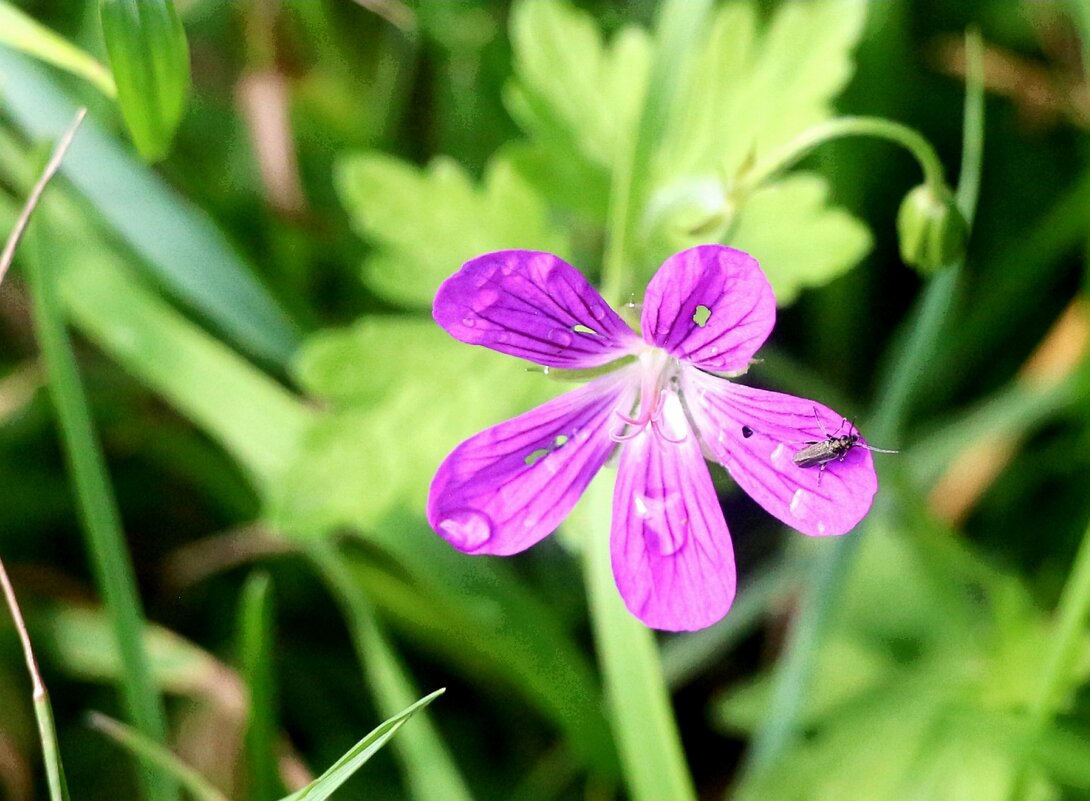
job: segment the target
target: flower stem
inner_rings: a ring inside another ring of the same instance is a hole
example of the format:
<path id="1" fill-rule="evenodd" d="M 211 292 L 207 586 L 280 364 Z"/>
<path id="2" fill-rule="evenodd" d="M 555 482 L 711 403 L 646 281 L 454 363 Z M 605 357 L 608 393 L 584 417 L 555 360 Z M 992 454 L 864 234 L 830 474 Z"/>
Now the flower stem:
<path id="1" fill-rule="evenodd" d="M 633 801 L 695 801 L 696 795 L 686 764 L 653 633 L 636 620 L 625 607 L 616 588 L 611 564 L 609 534 L 612 506 L 613 475 L 603 471 L 592 483 L 569 519 L 583 542 L 584 571 L 589 600 L 592 625 L 610 718 L 630 796 Z"/>
<path id="2" fill-rule="evenodd" d="M 32 683 L 32 700 L 38 727 L 47 777 L 50 801 L 69 801 L 69 795 L 60 755 L 53 715 L 46 688 L 42 679 L 15 593 L 2 561 L 0 559 L 0 587 L 7 603 L 23 650 L 27 667 Z"/>
<path id="3" fill-rule="evenodd" d="M 846 116 L 826 120 L 809 127 L 789 142 L 775 150 L 744 173 L 735 187 L 735 192 L 744 196 L 777 174 L 793 166 L 821 144 L 836 139 L 851 136 L 865 136 L 883 139 L 905 147 L 915 158 L 923 170 L 926 184 L 937 193 L 946 186 L 944 168 L 936 152 L 927 139 L 914 129 L 900 123 L 880 117 Z"/>

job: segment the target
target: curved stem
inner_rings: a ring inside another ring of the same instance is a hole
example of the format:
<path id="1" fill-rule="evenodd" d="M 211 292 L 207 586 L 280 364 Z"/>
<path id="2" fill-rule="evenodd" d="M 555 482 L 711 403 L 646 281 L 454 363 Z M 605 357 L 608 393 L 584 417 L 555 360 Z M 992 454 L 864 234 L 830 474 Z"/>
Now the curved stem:
<path id="1" fill-rule="evenodd" d="M 927 139 L 914 129 L 894 121 L 878 117 L 856 116 L 846 116 L 830 119 L 813 125 L 746 171 L 736 186 L 736 191 L 743 195 L 753 191 L 770 178 L 794 165 L 818 146 L 829 141 L 850 136 L 865 136 L 884 139 L 906 148 L 915 158 L 923 170 L 926 184 L 937 193 L 946 186 L 944 168 L 936 152 Z"/>

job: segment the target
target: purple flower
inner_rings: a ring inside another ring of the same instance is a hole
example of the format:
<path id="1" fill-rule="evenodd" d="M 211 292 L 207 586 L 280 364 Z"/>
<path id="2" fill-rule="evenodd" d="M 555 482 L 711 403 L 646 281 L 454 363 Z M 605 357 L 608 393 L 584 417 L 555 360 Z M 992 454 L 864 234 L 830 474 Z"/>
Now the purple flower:
<path id="1" fill-rule="evenodd" d="M 742 489 L 779 520 L 809 536 L 840 535 L 854 527 L 869 509 L 877 484 L 870 451 L 857 446 L 824 463 L 801 468 L 793 457 L 808 444 L 847 433 L 842 416 L 810 400 L 744 386 L 716 374 L 743 372 L 774 326 L 776 301 L 767 279 L 751 255 L 726 247 L 706 244 L 670 256 L 649 283 L 642 308 L 642 337 L 634 332 L 576 269 L 550 253 L 514 250 L 486 254 L 468 262 L 439 288 L 433 307 L 434 319 L 453 337 L 556 369 L 611 368 L 578 388 L 464 441 L 443 461 L 430 487 L 427 518 L 437 533 L 466 553 L 508 555 L 525 550 L 555 530 L 600 468 L 619 450 L 611 532 L 612 565 L 618 588 L 629 610 L 649 627 L 691 631 L 712 624 L 728 612 L 735 593 L 735 567 L 729 533 L 704 457 L 722 464 Z"/>

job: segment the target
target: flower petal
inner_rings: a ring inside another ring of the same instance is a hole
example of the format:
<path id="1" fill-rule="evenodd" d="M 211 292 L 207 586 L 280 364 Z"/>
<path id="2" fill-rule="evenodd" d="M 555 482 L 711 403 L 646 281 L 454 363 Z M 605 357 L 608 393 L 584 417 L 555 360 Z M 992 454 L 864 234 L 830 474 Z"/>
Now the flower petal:
<path id="1" fill-rule="evenodd" d="M 468 553 L 509 555 L 526 549 L 554 531 L 616 446 L 609 435 L 616 407 L 631 408 L 636 390 L 624 369 L 586 384 L 515 418 L 488 429 L 461 443 L 442 463 L 430 487 L 427 514 L 431 527 L 457 549 Z"/>
<path id="2" fill-rule="evenodd" d="M 705 446 L 726 469 L 741 488 L 770 513 L 789 526 L 811 536 L 840 535 L 850 530 L 867 514 L 878 485 L 870 450 L 857 446 L 819 466 L 799 467 L 793 458 L 809 444 L 826 440 L 829 436 L 855 433 L 845 419 L 834 411 L 811 400 L 740 385 L 689 368 L 682 373 L 682 391 Z"/>
<path id="3" fill-rule="evenodd" d="M 451 335 L 463 342 L 481 345 L 546 366 L 574 369 L 598 367 L 623 356 L 640 345 L 639 338 L 613 310 L 579 271 L 554 255 L 537 251 L 511 250 L 486 254 L 471 260 L 439 287 L 433 306 L 433 318 Z"/>
<path id="4" fill-rule="evenodd" d="M 676 631 L 701 629 L 724 617 L 735 595 L 735 565 L 728 529 L 697 439 L 689 427 L 676 393 L 667 397 L 664 416 L 667 426 L 666 434 L 650 425 L 622 446 L 617 484 L 614 493 L 611 544 L 613 572 L 620 592 L 629 610 L 649 627 Z M 672 441 L 684 430 L 684 440 Z"/>
<path id="5" fill-rule="evenodd" d="M 747 368 L 750 360 L 771 332 L 775 321 L 775 298 L 770 285 L 755 259 L 742 251 L 719 245 L 703 245 L 679 252 L 666 260 L 650 281 L 645 297 L 642 315 L 643 336 L 648 342 L 661 347 L 676 357 L 710 371 L 741 371 Z"/>

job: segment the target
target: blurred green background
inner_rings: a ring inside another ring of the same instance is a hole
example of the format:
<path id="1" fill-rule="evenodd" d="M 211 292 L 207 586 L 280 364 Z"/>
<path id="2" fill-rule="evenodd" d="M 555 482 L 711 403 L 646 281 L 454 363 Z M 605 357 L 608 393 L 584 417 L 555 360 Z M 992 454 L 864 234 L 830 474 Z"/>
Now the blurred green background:
<path id="1" fill-rule="evenodd" d="M 275 799 L 321 772 L 378 723 L 437 687 L 449 688 L 339 791 L 338 799 L 656 799 L 618 744 L 618 716 L 602 698 L 612 668 L 598 664 L 575 537 L 554 537 L 514 559 L 472 558 L 453 552 L 423 521 L 427 485 L 440 459 L 460 440 L 565 388 L 509 359 L 454 343 L 430 319 L 434 289 L 468 257 L 506 247 L 553 250 L 599 280 L 607 242 L 617 242 L 618 191 L 629 192 L 619 302 L 634 296 L 665 256 L 695 242 L 720 241 L 750 250 L 768 271 L 781 305 L 778 326 L 746 382 L 818 399 L 855 420 L 873 444 L 902 453 L 878 458 L 881 489 L 872 516 L 842 543 L 808 540 L 781 527 L 713 469 L 737 550 L 740 594 L 728 618 L 705 632 L 657 637 L 685 756 L 699 799 L 1090 799 L 1090 637 L 1090 490 L 1090 315 L 1084 293 L 1090 226 L 1090 7 L 1082 0 L 722 2 L 291 0 L 57 3 L 0 2 L 0 215 L 9 231 L 55 140 L 81 104 L 90 111 L 0 291 L 0 553 L 19 595 L 56 715 L 61 755 L 74 799 L 171 798 L 85 720 L 89 710 L 138 719 L 139 677 L 109 621 L 138 611 L 111 559 L 128 554 L 144 609 L 152 682 L 165 694 L 165 725 L 144 693 L 148 732 L 160 725 L 175 752 L 232 799 Z M 921 169 L 902 148 L 870 138 L 839 138 L 745 193 L 747 170 L 803 131 L 836 115 L 883 116 L 916 129 L 933 144 L 966 212 L 976 205 L 966 257 L 923 275 L 901 262 L 895 218 Z M 28 679 L 14 628 L 0 614 L 0 800 L 47 798 Z M 968 29 L 983 39 L 983 156 L 965 116 Z M 65 322 L 83 394 L 68 368 Z M 91 429 L 100 441 L 106 472 L 96 467 Z"/>

